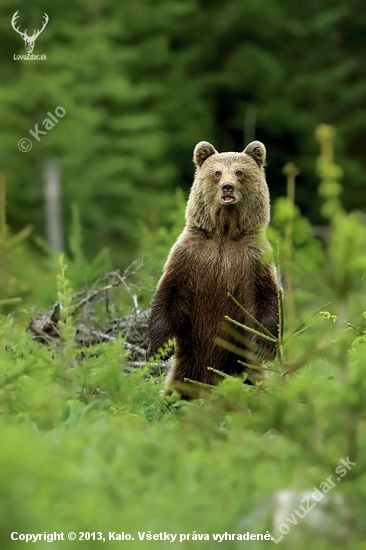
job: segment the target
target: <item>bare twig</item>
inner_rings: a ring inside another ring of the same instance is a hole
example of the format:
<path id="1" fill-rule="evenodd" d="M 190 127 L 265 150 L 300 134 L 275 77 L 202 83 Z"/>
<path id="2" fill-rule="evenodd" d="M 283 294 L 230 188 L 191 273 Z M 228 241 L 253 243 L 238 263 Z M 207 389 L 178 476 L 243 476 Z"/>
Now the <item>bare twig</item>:
<path id="1" fill-rule="evenodd" d="M 78 347 L 89 347 L 122 339 L 124 347 L 128 350 L 128 364 L 137 367 L 147 364 L 145 358 L 148 345 L 148 321 L 150 313 L 150 308 L 141 309 L 138 302 L 138 293 L 143 287 L 134 283 L 133 279 L 139 270 L 147 264 L 143 258 L 134 262 L 121 274 L 118 270 L 112 271 L 98 278 L 93 285 L 74 294 L 71 299 L 71 304 L 66 312 L 66 316 L 72 317 L 75 336 L 75 342 Z M 27 329 L 37 341 L 50 346 L 59 346 L 62 341 L 62 335 L 59 327 L 61 303 L 56 302 L 50 311 L 38 314 L 31 321 Z M 117 302 L 114 290 L 114 289 L 122 286 L 131 300 L 132 313 L 127 314 L 120 313 L 119 300 Z M 100 303 L 104 308 L 104 317 L 100 313 L 100 309 L 96 309 Z M 156 366 L 165 364 L 157 362 Z"/>

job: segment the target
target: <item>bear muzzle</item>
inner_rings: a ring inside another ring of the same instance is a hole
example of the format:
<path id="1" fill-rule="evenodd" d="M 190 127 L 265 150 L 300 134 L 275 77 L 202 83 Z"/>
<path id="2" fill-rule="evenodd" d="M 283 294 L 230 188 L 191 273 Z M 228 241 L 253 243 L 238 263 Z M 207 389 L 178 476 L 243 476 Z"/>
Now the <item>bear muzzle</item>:
<path id="1" fill-rule="evenodd" d="M 221 187 L 222 194 L 221 197 L 221 203 L 226 204 L 231 204 L 235 202 L 237 200 L 234 193 L 235 189 L 235 185 L 230 182 L 224 182 Z"/>

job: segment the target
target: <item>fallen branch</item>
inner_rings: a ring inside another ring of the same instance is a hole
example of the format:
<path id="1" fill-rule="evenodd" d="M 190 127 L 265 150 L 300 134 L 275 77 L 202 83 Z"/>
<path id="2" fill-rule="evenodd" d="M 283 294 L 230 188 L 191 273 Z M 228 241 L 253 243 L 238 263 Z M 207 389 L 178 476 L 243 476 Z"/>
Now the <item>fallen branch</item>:
<path id="1" fill-rule="evenodd" d="M 150 308 L 140 309 L 138 302 L 138 293 L 144 288 L 137 285 L 131 280 L 145 264 L 143 259 L 133 263 L 121 274 L 118 270 L 107 273 L 98 279 L 92 286 L 74 294 L 71 299 L 71 304 L 63 315 L 72 318 L 75 329 L 75 344 L 79 347 L 89 347 L 122 339 L 124 346 L 128 352 L 127 364 L 133 368 L 140 368 L 147 364 L 146 355 L 148 344 L 148 322 L 150 314 Z M 50 310 L 46 312 L 39 313 L 31 320 L 27 329 L 34 339 L 43 344 L 54 347 L 59 347 L 63 341 L 60 326 L 62 305 L 57 301 Z M 132 301 L 132 313 L 125 315 L 120 310 L 120 298 L 116 296 L 115 289 L 122 286 Z M 149 363 L 160 370 L 167 367 L 166 361 Z"/>

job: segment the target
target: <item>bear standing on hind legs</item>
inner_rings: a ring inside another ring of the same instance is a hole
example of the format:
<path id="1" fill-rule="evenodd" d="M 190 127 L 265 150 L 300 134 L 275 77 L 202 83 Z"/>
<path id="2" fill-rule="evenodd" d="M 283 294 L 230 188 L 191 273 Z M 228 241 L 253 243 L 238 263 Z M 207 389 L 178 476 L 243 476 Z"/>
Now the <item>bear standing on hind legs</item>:
<path id="1" fill-rule="evenodd" d="M 246 340 L 239 342 L 233 335 L 234 325 L 227 326 L 226 315 L 262 333 L 261 328 L 233 303 L 228 292 L 274 336 L 278 337 L 278 284 L 275 266 L 269 259 L 270 246 L 264 234 L 270 218 L 269 194 L 264 171 L 266 152 L 264 145 L 258 141 L 251 142 L 242 153 L 218 153 L 210 143 L 202 141 L 194 148 L 195 177 L 186 208 L 186 226 L 171 250 L 153 298 L 149 330 L 150 343 L 148 354 L 153 354 L 171 338 L 175 340 L 175 351 L 167 381 L 167 387 L 174 387 L 187 397 L 194 392 L 195 387 L 184 382 L 185 378 L 209 384 L 215 383 L 218 377 L 206 368 L 211 367 L 229 374 L 241 374 L 245 369 L 237 360 L 259 365 L 264 359 L 273 358 L 276 352 L 275 344 L 247 331 L 241 336 Z M 230 344 L 225 348 L 218 344 L 218 339 L 224 340 Z M 238 345 L 242 350 L 238 355 Z"/>

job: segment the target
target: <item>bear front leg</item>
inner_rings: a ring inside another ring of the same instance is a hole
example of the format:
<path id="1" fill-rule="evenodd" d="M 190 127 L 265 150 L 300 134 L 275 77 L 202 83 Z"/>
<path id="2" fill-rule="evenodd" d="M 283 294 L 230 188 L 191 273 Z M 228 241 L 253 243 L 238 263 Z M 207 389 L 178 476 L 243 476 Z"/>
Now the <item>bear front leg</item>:
<path id="1" fill-rule="evenodd" d="M 147 358 L 156 353 L 158 349 L 164 345 L 168 340 L 174 336 L 173 323 L 174 325 L 174 300 L 176 293 L 176 289 L 174 285 L 167 277 L 163 275 L 154 294 L 152 302 L 151 314 L 148 327 L 149 343 L 147 353 Z"/>
<path id="2" fill-rule="evenodd" d="M 257 272 L 256 285 L 255 317 L 271 334 L 274 338 L 278 338 L 279 334 L 278 285 L 276 270 L 273 264 L 260 265 Z M 276 354 L 276 343 L 255 335 L 254 340 L 254 353 L 262 360 L 270 360 L 274 358 Z M 264 330 L 257 325 L 255 328 L 260 332 Z"/>

